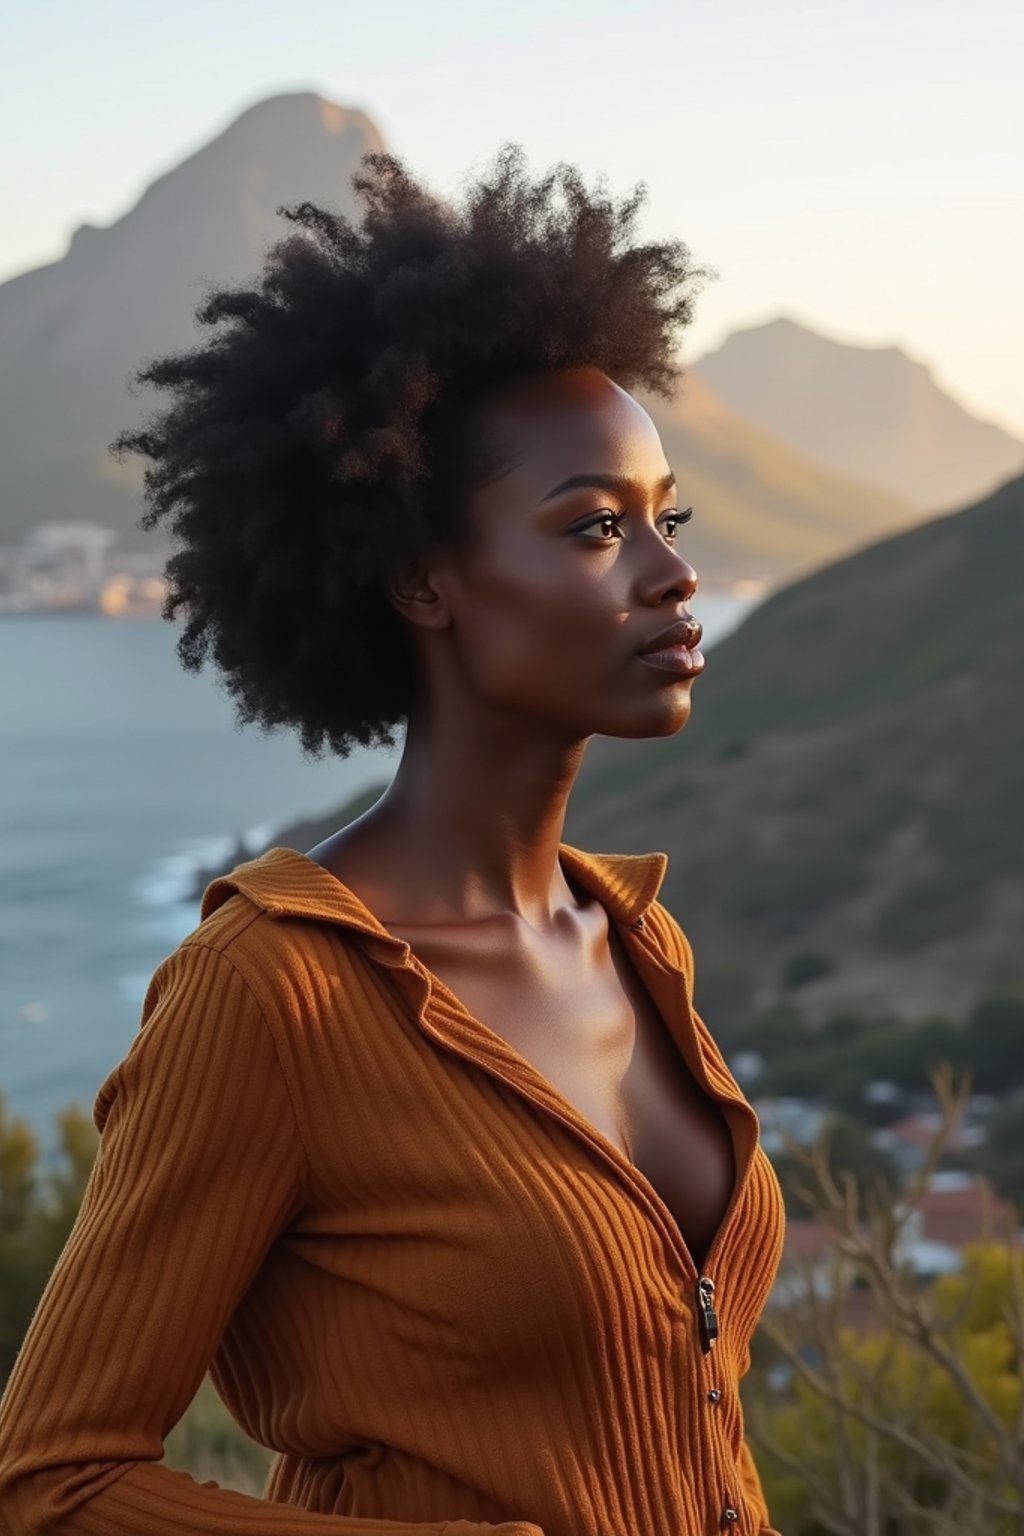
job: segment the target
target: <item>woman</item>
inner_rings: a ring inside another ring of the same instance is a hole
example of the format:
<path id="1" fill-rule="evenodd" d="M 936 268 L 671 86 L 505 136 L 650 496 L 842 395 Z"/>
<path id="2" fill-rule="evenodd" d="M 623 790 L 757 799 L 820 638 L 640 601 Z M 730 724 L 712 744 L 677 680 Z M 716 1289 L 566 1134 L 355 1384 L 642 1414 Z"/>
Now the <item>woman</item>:
<path id="1" fill-rule="evenodd" d="M 692 954 L 685 934 L 658 898 L 666 854 L 590 854 L 560 841 L 568 797 L 590 736 L 661 737 L 684 726 L 702 661 L 677 483 L 650 418 L 627 389 L 638 381 L 669 394 L 672 329 L 690 318 L 688 248 L 627 241 L 640 196 L 617 208 L 565 166 L 531 185 L 508 144 L 458 212 L 429 197 L 390 155 L 369 155 L 353 184 L 368 202 L 361 229 L 306 203 L 286 214 L 309 231 L 276 245 L 258 289 L 214 293 L 198 317 L 234 322 L 213 344 L 151 365 L 140 377 L 178 393 L 161 420 L 113 445 L 148 454 L 146 527 L 174 515 L 166 618 L 188 611 L 178 654 L 195 671 L 211 651 L 247 721 L 297 728 L 308 754 L 406 737 L 395 780 L 373 808 L 307 853 L 276 846 L 205 888 L 199 925 L 154 972 L 133 1046 L 100 1087 L 94 1113 L 102 1143 L 73 1233 L 41 1300 L 0 1408 L 0 1525 L 14 1536 L 39 1536 L 58 1518 L 65 1536 L 279 1536 L 690 1536 L 722 1529 L 764 1536 L 770 1519 L 744 1434 L 738 1386 L 780 1252 L 783 1207 L 752 1113 L 693 1004 Z M 278 1453 L 260 1500 L 159 1465 L 164 1441 L 208 1371 L 242 1428 Z"/>

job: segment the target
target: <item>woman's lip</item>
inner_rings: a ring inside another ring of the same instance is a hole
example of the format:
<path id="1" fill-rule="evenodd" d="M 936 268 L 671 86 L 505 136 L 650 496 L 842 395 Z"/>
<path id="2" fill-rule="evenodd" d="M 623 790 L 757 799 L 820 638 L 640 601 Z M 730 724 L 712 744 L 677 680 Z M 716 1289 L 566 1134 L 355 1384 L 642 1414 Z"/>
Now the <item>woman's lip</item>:
<path id="1" fill-rule="evenodd" d="M 703 671 L 705 664 L 705 659 L 698 647 L 688 648 L 678 644 L 659 651 L 638 653 L 639 659 L 659 669 L 673 672 L 680 675 L 696 675 Z"/>

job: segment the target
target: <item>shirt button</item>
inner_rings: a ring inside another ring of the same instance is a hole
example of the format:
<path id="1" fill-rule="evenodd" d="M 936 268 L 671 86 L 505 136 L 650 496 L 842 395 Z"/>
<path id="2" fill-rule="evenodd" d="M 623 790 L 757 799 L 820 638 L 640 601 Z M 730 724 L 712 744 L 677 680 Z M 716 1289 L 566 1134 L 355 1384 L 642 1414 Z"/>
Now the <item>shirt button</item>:
<path id="1" fill-rule="evenodd" d="M 712 1403 L 719 1403 L 721 1396 L 721 1391 L 716 1388 L 712 1388 L 707 1393 L 707 1399 Z"/>
<path id="2" fill-rule="evenodd" d="M 726 1507 L 722 1514 L 722 1521 L 723 1525 L 728 1525 L 737 1521 L 739 1517 L 737 1510 L 731 1507 Z"/>

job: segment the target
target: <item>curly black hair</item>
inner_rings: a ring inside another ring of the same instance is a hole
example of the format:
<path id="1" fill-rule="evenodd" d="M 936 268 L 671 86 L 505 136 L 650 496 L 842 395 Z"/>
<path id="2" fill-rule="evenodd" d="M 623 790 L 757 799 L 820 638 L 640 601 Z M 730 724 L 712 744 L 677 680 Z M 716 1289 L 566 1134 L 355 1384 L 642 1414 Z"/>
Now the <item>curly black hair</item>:
<path id="1" fill-rule="evenodd" d="M 594 365 L 627 389 L 640 382 L 669 399 L 682 372 L 671 356 L 675 331 L 693 318 L 688 282 L 716 273 L 693 265 L 684 242 L 629 244 L 634 218 L 648 191 L 642 181 L 618 207 L 602 191 L 588 193 L 577 170 L 563 161 L 531 185 L 520 145 L 505 143 L 456 209 L 424 190 L 391 153 L 365 153 L 351 184 L 367 203 L 361 226 L 307 201 L 276 209 L 307 233 L 289 233 L 267 251 L 258 285 L 213 289 L 193 313 L 200 324 L 232 323 L 197 347 L 147 363 L 130 381 L 175 391 L 171 404 L 109 445 L 117 459 L 135 451 L 154 462 L 143 475 L 147 508 L 136 526 L 150 530 L 164 517 L 181 545 L 165 563 L 164 619 L 188 612 L 176 651 L 185 669 L 198 673 L 210 651 L 236 705 L 237 722 L 298 729 L 306 756 L 348 755 L 354 743 L 395 747 L 394 727 L 408 718 L 416 680 L 408 627 L 387 597 L 386 579 L 395 566 L 434 544 L 459 544 L 468 494 L 500 470 L 477 428 L 487 393 L 534 372 Z"/>

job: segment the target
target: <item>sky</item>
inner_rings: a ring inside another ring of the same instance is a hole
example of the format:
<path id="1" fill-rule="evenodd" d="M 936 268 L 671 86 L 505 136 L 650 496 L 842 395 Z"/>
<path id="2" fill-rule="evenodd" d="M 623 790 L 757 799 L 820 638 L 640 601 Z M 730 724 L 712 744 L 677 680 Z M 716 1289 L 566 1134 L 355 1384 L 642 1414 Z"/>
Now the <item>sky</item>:
<path id="1" fill-rule="evenodd" d="M 61 257 L 77 224 L 111 224 L 135 203 L 150 181 L 208 142 L 255 102 L 280 92 L 311 90 L 372 117 L 388 147 L 437 192 L 451 194 L 508 139 L 523 144 L 532 176 L 565 159 L 619 199 L 643 181 L 649 192 L 635 229 L 645 239 L 679 238 L 718 275 L 695 296 L 696 317 L 681 345 L 683 363 L 718 345 L 731 331 L 786 315 L 835 340 L 866 346 L 901 346 L 966 408 L 1024 438 L 1024 89 L 1024 7 L 1019 0 L 772 0 L 586 0 L 521 0 L 509 7 L 468 0 L 391 0 L 368 6 L 337 0 L 179 0 L 159 7 L 128 0 L 36 0 L 12 10 L 0 31 L 0 280 Z"/>

